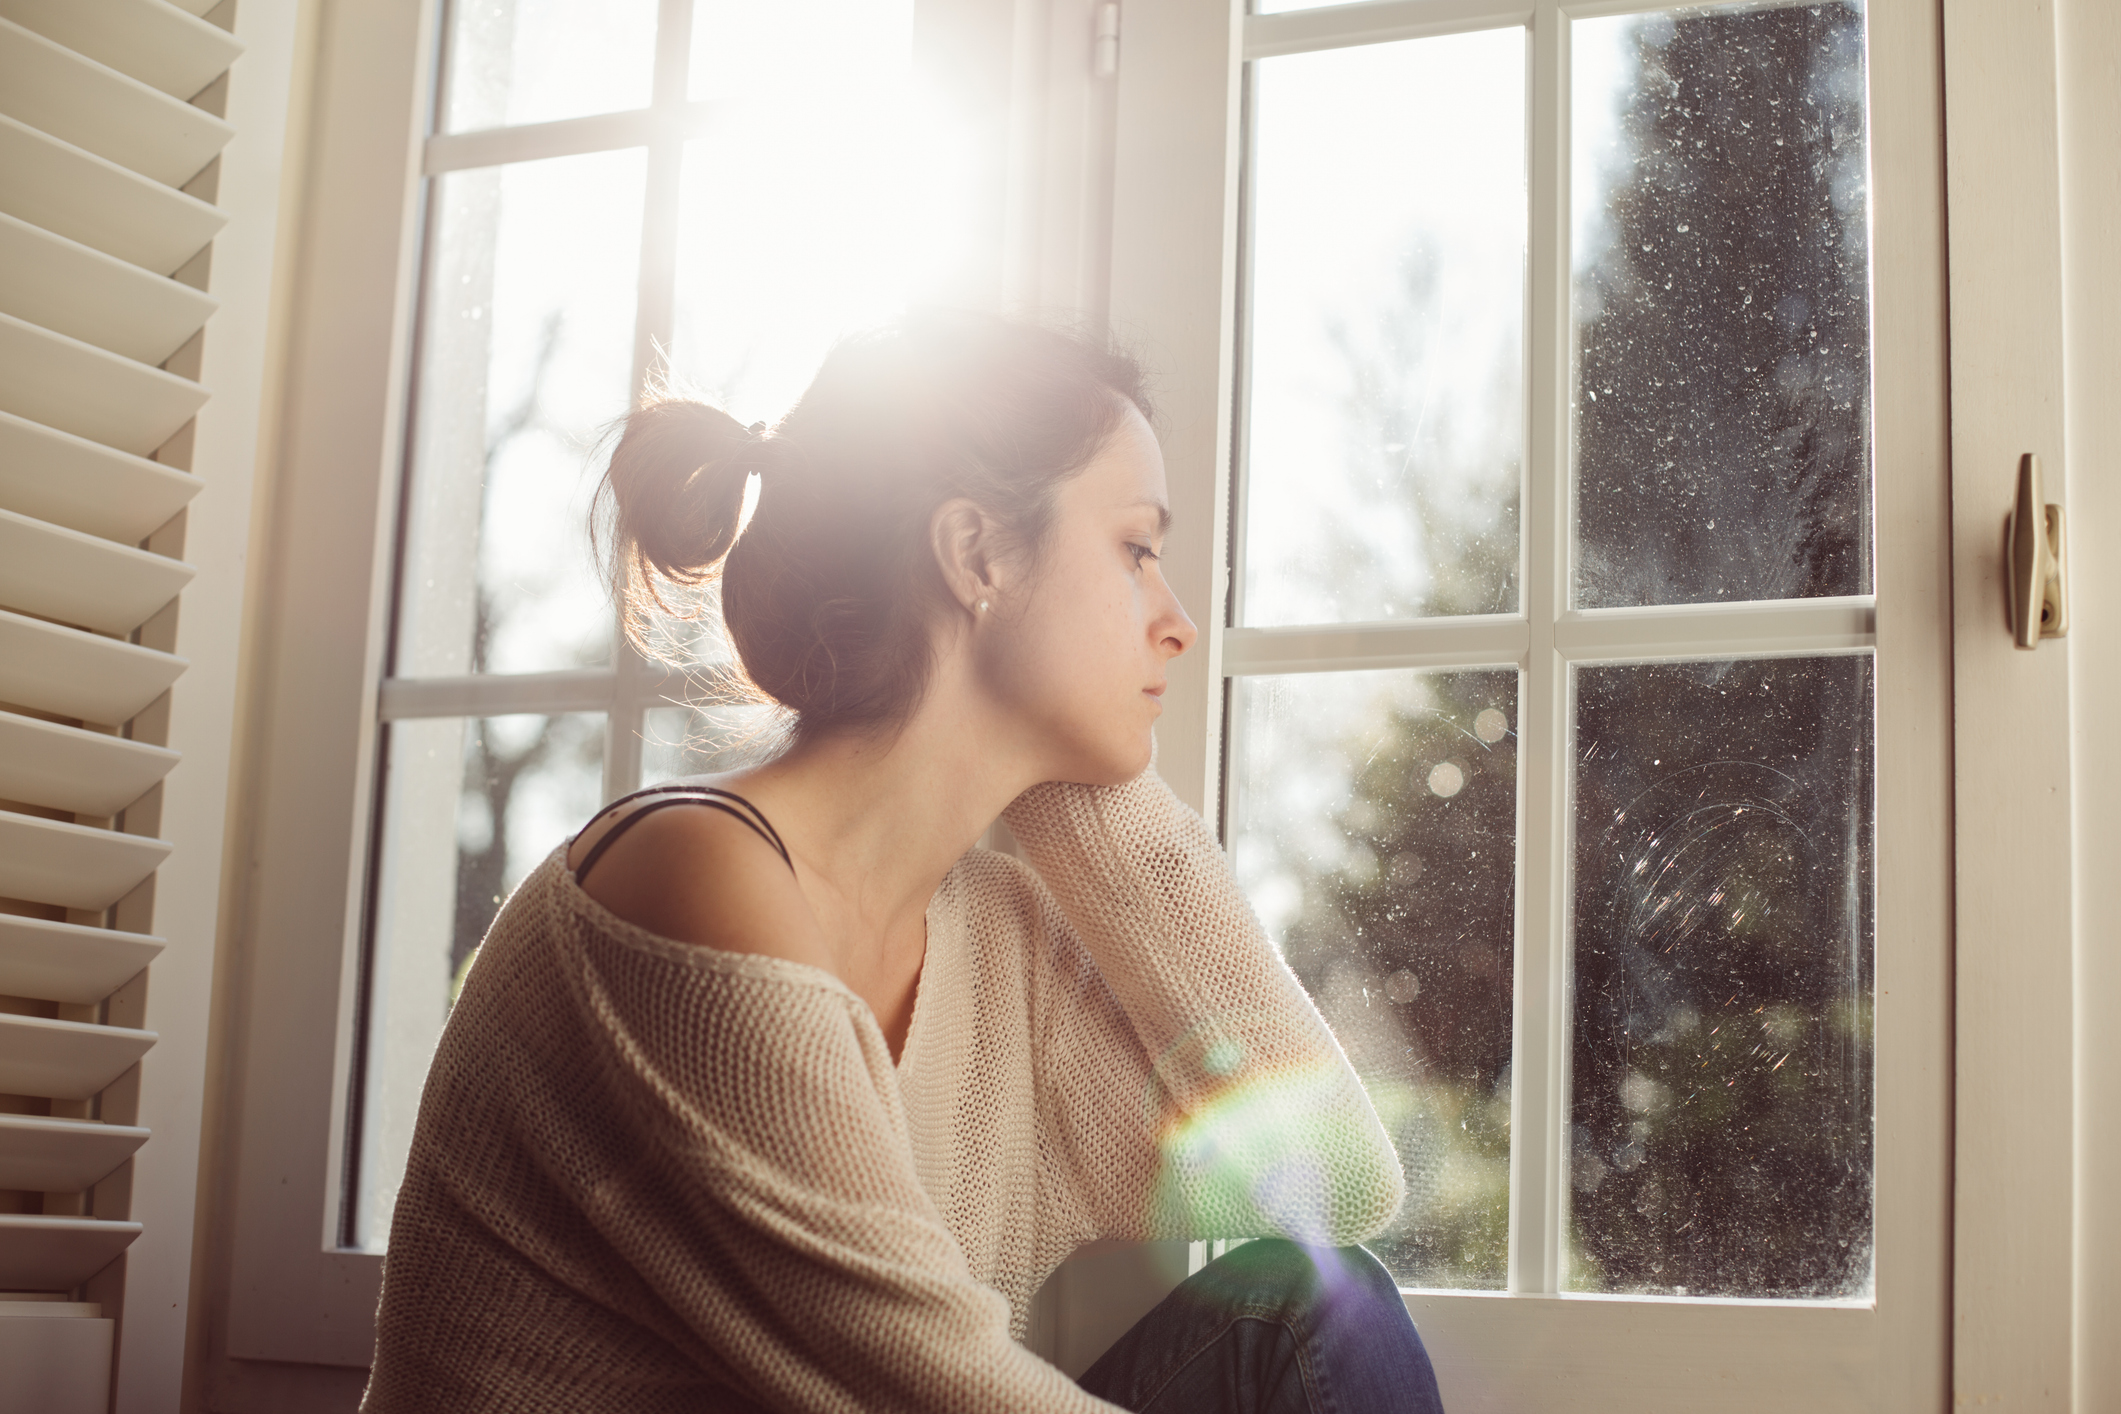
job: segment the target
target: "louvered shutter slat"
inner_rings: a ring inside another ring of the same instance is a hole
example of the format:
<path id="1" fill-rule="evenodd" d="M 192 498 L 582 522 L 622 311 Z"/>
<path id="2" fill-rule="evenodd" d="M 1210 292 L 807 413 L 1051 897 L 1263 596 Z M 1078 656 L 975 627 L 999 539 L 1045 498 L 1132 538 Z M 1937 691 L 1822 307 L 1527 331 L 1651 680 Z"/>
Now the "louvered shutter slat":
<path id="1" fill-rule="evenodd" d="M 127 634 L 172 600 L 196 574 L 190 565 L 0 509 L 0 601 L 34 614 L 110 634 Z"/>
<path id="2" fill-rule="evenodd" d="M 68 1099 L 88 1099 L 97 1094 L 144 1056 L 157 1038 L 153 1032 L 0 1013 L 0 1091 Z M 10 1285 L 0 1279 L 0 1290 Z"/>
<path id="3" fill-rule="evenodd" d="M 159 365 L 203 327 L 218 305 L 211 296 L 25 222 L 0 213 L 0 312 L 143 363 Z"/>
<path id="4" fill-rule="evenodd" d="M 204 481 L 190 474 L 0 411 L 0 504 L 35 518 L 119 542 L 136 543 L 169 520 L 203 488 Z M 0 700 L 21 700 L 0 689 Z"/>
<path id="5" fill-rule="evenodd" d="M 180 657 L 0 609 L 0 701 L 102 725 L 121 726 L 171 686 L 189 665 Z"/>
<path id="6" fill-rule="evenodd" d="M 160 937 L 0 913 L 0 994 L 78 1005 L 97 1003 L 149 965 L 165 946 Z"/>
<path id="7" fill-rule="evenodd" d="M 234 134 L 230 125 L 200 109 L 76 53 L 0 17 L 0 113 L 165 185 L 181 187 L 202 171 Z"/>
<path id="8" fill-rule="evenodd" d="M 101 1221 L 93 1219 L 0 1214 L 0 1289 L 62 1291 L 79 1284 L 118 1256 L 142 1231 L 139 1223 Z"/>
<path id="9" fill-rule="evenodd" d="M 0 798 L 82 815 L 108 817 L 116 814 L 160 782 L 177 763 L 178 753 L 162 747 L 10 713 L 0 713 Z"/>
<path id="10" fill-rule="evenodd" d="M 9 811 L 0 811 L 0 896 L 71 909 L 101 912 L 128 894 L 167 857 L 171 845 L 159 839 Z M 5 1086 L 0 1084 L 0 1092 L 17 1093 Z"/>
<path id="11" fill-rule="evenodd" d="M 141 456 L 155 451 L 205 403 L 208 392 L 197 383 L 5 315 L 0 315 L 0 409 Z"/>
<path id="12" fill-rule="evenodd" d="M 145 1142 L 150 1133 L 144 1128 L 32 1116 L 0 1115 L 0 1188 L 40 1191 L 79 1191 L 109 1175 Z"/>
<path id="13" fill-rule="evenodd" d="M 225 72 L 243 50 L 234 36 L 163 0 L 0 0 L 0 16 L 178 99 L 189 101 Z"/>
<path id="14" fill-rule="evenodd" d="M 161 275 L 171 275 L 207 245 L 225 223 L 225 216 L 211 205 L 39 131 L 11 117 L 0 115 L 0 210 Z"/>

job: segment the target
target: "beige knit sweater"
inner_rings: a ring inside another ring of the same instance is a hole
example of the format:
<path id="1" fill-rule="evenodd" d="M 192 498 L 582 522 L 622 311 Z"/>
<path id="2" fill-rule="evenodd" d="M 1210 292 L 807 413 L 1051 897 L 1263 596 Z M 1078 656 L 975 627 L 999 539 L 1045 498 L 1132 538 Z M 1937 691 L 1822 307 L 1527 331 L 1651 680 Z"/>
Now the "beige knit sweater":
<path id="1" fill-rule="evenodd" d="M 585 895 L 555 851 L 512 896 L 488 936 L 435 1056 L 391 1232 L 367 1411 L 924 1411 L 1109 1411 L 1019 1344 L 1031 1294 L 1085 1240 L 1271 1235 L 1344 1245 L 1380 1231 L 1401 1203 L 1402 1177 L 1392 1148 L 1334 1039 L 1259 927 L 1210 832 L 1151 772 L 1123 787 L 1039 786 L 1004 815 L 1032 864 L 974 849 L 947 876 L 927 912 L 928 946 L 909 1038 L 897 1067 L 867 1006 L 832 975 L 800 964 L 679 944 L 631 927 Z"/>

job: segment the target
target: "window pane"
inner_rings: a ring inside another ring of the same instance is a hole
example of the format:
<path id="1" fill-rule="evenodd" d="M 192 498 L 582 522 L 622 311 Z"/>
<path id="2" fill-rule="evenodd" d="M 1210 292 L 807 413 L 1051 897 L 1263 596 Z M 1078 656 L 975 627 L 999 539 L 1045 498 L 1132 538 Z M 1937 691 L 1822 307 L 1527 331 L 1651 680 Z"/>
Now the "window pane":
<path id="1" fill-rule="evenodd" d="M 966 205 L 965 152 L 915 87 L 910 67 L 911 6 L 808 0 L 792 7 L 703 3 L 696 10 L 695 91 L 722 98 L 712 130 L 686 146 L 679 201 L 677 289 L 672 362 L 680 386 L 720 402 L 743 421 L 776 419 L 801 394 L 833 340 L 939 291 L 979 224 Z"/>
<path id="2" fill-rule="evenodd" d="M 1270 58 L 1253 63 L 1247 364 L 1241 623 L 1260 625 L 1381 620 L 1426 615 L 1508 612 L 1516 609 L 1522 427 L 1522 331 L 1526 221 L 1523 29 L 1510 29 Z"/>
<path id="3" fill-rule="evenodd" d="M 389 723 L 380 870 L 373 908 L 367 1023 L 367 1058 L 352 1234 L 354 1245 L 375 1252 L 384 1248 L 430 1058 L 470 960 L 502 901 L 538 863 L 592 815 L 600 802 L 605 720 L 600 714 L 411 720 Z"/>
<path id="4" fill-rule="evenodd" d="M 1859 4 L 1802 6 L 1742 7 L 1582 21 L 1573 24 L 1577 531 L 1576 603 L 1585 607 L 1782 599 L 1870 592 L 1869 327 L 1864 18 Z"/>
<path id="5" fill-rule="evenodd" d="M 1872 1213 L 1873 674 L 1869 656 L 1582 667 L 1576 671 L 1573 1121 L 1571 1290 L 1738 1297 L 1856 1297 L 1870 1289 Z"/>
<path id="6" fill-rule="evenodd" d="M 586 472 L 592 446 L 629 402 L 645 164 L 640 151 L 560 158 L 448 174 L 434 180 L 435 219 L 416 388 L 415 429 L 393 673 L 414 676 L 575 668 L 608 660 L 612 634 L 610 601 L 589 557 L 586 515 L 594 480 Z"/>
<path id="7" fill-rule="evenodd" d="M 1369 1245 L 1406 1286 L 1498 1289 L 1506 1281 L 1517 759 L 1515 670 L 1451 672 L 1380 671 L 1242 678 L 1232 682 L 1230 840 L 1236 872 L 1285 958 L 1312 994 L 1365 1083 L 1404 1164 L 1410 1196 L 1395 1226 Z"/>
<path id="8" fill-rule="evenodd" d="M 758 763 L 778 751 L 783 742 L 781 715 L 774 708 L 753 705 L 651 708 L 644 716 L 642 761 L 643 786 L 699 775 L 728 771 Z"/>
<path id="9" fill-rule="evenodd" d="M 450 5 L 443 132 L 462 132 L 648 107 L 652 96 L 657 0 L 457 0 Z"/>

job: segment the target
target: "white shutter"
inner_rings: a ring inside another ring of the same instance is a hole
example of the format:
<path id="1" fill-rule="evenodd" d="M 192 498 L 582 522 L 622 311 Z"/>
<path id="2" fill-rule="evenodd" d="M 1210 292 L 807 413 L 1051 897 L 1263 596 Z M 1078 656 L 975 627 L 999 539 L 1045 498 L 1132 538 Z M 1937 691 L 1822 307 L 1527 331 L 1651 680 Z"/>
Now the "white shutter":
<path id="1" fill-rule="evenodd" d="M 158 837 L 161 780 L 182 763 L 167 746 L 168 702 L 188 664 L 174 653 L 178 597 L 194 573 L 182 559 L 187 504 L 204 484 L 189 472 L 191 421 L 210 395 L 196 380 L 201 333 L 217 304 L 204 290 L 211 242 L 226 220 L 214 204 L 218 155 L 234 131 L 219 115 L 223 76 L 242 46 L 190 0 L 0 0 L 0 1360 L 13 1394 L 36 1391 L 41 1409 L 106 1408 L 113 1338 L 90 1285 L 143 1230 L 130 1219 L 132 1154 L 153 1136 L 135 1123 L 139 1085 L 127 1082 L 157 1040 L 143 1025 L 141 976 L 164 947 L 154 932 L 154 873 L 171 848 Z"/>

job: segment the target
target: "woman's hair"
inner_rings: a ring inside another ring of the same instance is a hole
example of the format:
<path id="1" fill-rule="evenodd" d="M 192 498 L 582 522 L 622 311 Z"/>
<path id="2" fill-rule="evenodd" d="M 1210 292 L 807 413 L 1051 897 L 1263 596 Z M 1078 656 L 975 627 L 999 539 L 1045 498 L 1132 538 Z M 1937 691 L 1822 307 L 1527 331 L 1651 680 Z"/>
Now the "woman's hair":
<path id="1" fill-rule="evenodd" d="M 933 553 L 929 524 L 938 506 L 966 497 L 999 523 L 1005 547 L 1037 562 L 1060 486 L 1092 461 L 1133 408 L 1150 413 L 1140 365 L 1099 338 L 998 316 L 931 312 L 909 315 L 837 344 L 800 400 L 774 426 L 746 428 L 720 409 L 675 397 L 648 401 L 626 419 L 598 494 L 627 634 L 645 648 L 660 618 L 680 617 L 663 590 L 718 582 L 721 613 L 746 677 L 767 696 L 797 713 L 798 734 L 845 727 L 888 730 L 902 724 L 920 701 L 933 666 L 933 625 L 955 605 Z M 748 477 L 761 477 L 749 523 L 741 522 Z"/>

